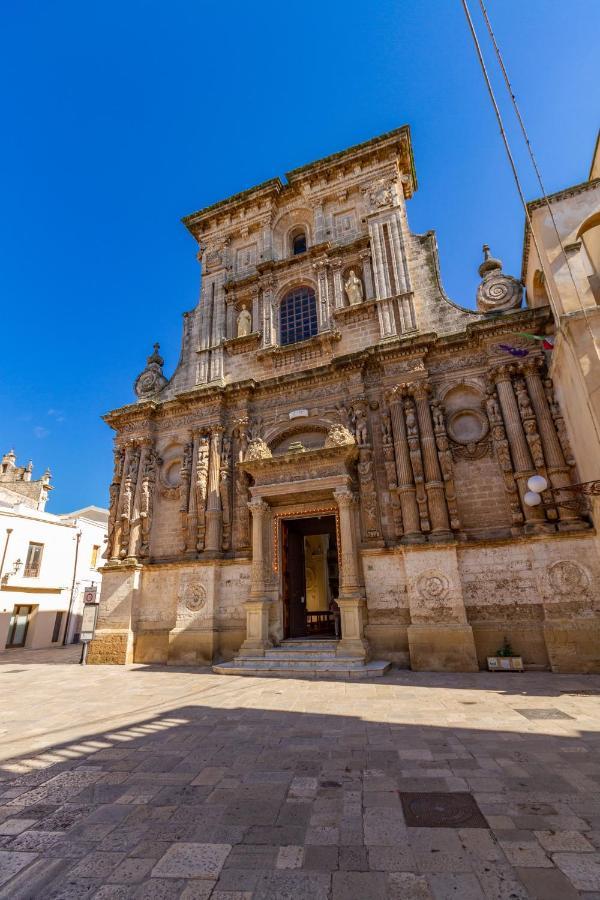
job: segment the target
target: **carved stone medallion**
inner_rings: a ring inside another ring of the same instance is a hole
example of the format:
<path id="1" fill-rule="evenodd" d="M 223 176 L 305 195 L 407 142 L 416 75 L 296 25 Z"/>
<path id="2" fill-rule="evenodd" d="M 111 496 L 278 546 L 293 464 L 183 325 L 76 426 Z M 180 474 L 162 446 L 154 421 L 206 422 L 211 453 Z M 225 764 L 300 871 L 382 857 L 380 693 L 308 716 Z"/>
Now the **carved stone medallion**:
<path id="1" fill-rule="evenodd" d="M 555 592 L 562 596 L 568 596 L 576 600 L 578 595 L 586 594 L 589 589 L 590 583 L 590 579 L 588 574 L 584 568 L 578 563 L 572 560 L 564 560 L 555 563 L 549 568 L 548 573 L 550 583 Z"/>

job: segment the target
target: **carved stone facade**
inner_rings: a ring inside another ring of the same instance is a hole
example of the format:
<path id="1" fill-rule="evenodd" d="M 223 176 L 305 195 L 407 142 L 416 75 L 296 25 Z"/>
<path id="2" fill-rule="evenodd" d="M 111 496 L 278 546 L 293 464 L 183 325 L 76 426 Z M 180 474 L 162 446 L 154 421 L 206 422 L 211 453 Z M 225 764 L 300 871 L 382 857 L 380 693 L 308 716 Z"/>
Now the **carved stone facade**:
<path id="1" fill-rule="evenodd" d="M 596 665 L 583 645 L 577 663 L 556 638 L 558 625 L 567 641 L 578 642 L 583 622 L 597 631 L 600 602 L 590 589 L 600 572 L 593 530 L 587 512 L 557 505 L 551 492 L 573 482 L 575 462 L 542 351 L 527 334 L 551 333 L 548 307 L 520 308 L 520 282 L 502 274 L 499 261 L 485 257 L 477 313 L 454 305 L 440 287 L 435 240 L 410 233 L 405 208 L 416 184 L 408 128 L 401 129 L 299 169 L 187 217 L 184 222 L 198 243 L 203 280 L 198 308 L 185 314 L 182 353 L 174 375 L 165 383 L 157 347 L 136 383 L 137 402 L 105 417 L 116 434 L 103 611 L 89 661 L 215 662 L 239 651 L 258 656 L 290 634 L 287 521 L 326 518 L 336 604 L 341 619 L 340 655 L 383 657 L 419 669 L 475 670 L 507 637 L 529 665 L 590 670 Z M 529 477 L 543 474 L 550 486 L 540 507 L 524 503 Z"/>

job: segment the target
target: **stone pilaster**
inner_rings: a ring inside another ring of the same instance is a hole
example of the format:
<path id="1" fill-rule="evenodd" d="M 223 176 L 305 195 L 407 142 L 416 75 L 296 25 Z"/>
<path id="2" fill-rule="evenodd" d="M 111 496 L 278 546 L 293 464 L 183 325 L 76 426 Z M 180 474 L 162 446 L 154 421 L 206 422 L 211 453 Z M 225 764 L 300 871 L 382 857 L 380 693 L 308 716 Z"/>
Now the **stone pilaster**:
<path id="1" fill-rule="evenodd" d="M 219 491 L 221 445 L 223 430 L 223 426 L 217 425 L 212 428 L 210 443 L 207 504 L 206 513 L 206 521 L 205 552 L 215 554 L 221 551 L 222 538 L 221 534 L 222 526 L 222 512 Z"/>
<path id="2" fill-rule="evenodd" d="M 452 538 L 450 527 L 443 480 L 439 462 L 428 396 L 428 387 L 424 382 L 413 385 L 411 390 L 416 406 L 418 419 L 425 480 L 425 488 L 427 496 L 431 528 L 429 541 L 448 540 Z"/>
<path id="3" fill-rule="evenodd" d="M 389 403 L 392 426 L 397 474 L 398 494 L 402 513 L 403 527 L 403 542 L 408 543 L 424 542 L 425 538 L 421 531 L 419 512 L 416 500 L 416 492 L 413 477 L 403 409 L 403 402 L 401 394 L 396 390 L 390 395 Z"/>
<path id="4" fill-rule="evenodd" d="M 255 498 L 248 503 L 248 507 L 252 514 L 252 561 L 250 594 L 248 599 L 245 603 L 246 617 L 246 638 L 240 649 L 241 655 L 264 656 L 265 650 L 272 646 L 269 637 L 269 611 L 271 604 L 270 598 L 266 595 L 267 581 L 265 549 L 265 533 L 268 520 L 269 505 L 260 498 Z"/>
<path id="5" fill-rule="evenodd" d="M 496 386 L 497 392 L 513 462 L 514 476 L 517 485 L 525 520 L 525 527 L 527 531 L 546 530 L 546 521 L 544 511 L 538 507 L 530 507 L 523 502 L 523 497 L 527 490 L 527 480 L 536 473 L 523 427 L 511 379 L 511 366 L 502 366 L 493 371 L 492 376 Z"/>
<path id="6" fill-rule="evenodd" d="M 340 540 L 341 545 L 338 550 L 340 565 L 340 593 L 337 599 L 341 616 L 341 638 L 336 653 L 340 656 L 348 656 L 364 658 L 368 657 L 368 644 L 364 637 L 364 618 L 365 600 L 358 565 L 358 559 L 355 535 L 355 496 L 349 489 L 336 489 L 333 494 L 339 510 Z"/>

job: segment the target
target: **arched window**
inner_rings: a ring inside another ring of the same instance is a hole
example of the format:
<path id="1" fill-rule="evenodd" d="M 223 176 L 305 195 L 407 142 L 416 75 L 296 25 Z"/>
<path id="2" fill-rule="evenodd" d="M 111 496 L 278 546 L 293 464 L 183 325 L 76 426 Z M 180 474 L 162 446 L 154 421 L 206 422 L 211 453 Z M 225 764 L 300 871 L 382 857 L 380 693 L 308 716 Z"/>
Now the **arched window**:
<path id="1" fill-rule="evenodd" d="M 307 242 L 306 233 L 303 228 L 297 228 L 292 232 L 290 237 L 291 243 L 291 249 L 292 255 L 297 255 L 306 252 L 307 248 Z"/>
<path id="2" fill-rule="evenodd" d="M 280 345 L 290 344 L 307 339 L 317 334 L 317 318 L 315 294 L 311 288 L 303 286 L 293 290 L 285 296 L 281 303 L 280 310 Z"/>

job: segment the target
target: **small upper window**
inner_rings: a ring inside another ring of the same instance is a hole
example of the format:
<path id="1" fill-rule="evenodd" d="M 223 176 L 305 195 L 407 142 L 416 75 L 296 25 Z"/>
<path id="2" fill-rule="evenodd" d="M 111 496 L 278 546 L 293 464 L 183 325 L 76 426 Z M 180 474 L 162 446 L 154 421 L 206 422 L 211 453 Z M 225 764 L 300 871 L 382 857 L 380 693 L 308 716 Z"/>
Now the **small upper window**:
<path id="1" fill-rule="evenodd" d="M 292 255 L 297 255 L 306 252 L 307 248 L 307 243 L 306 232 L 302 229 L 296 229 L 291 236 L 291 243 Z"/>
<path id="2" fill-rule="evenodd" d="M 43 544 L 31 542 L 29 545 L 24 572 L 24 577 L 38 577 L 40 572 L 42 556 L 44 547 Z"/>
<path id="3" fill-rule="evenodd" d="M 92 548 L 90 563 L 90 568 L 97 568 L 98 556 L 100 549 L 100 545 L 94 545 Z"/>

